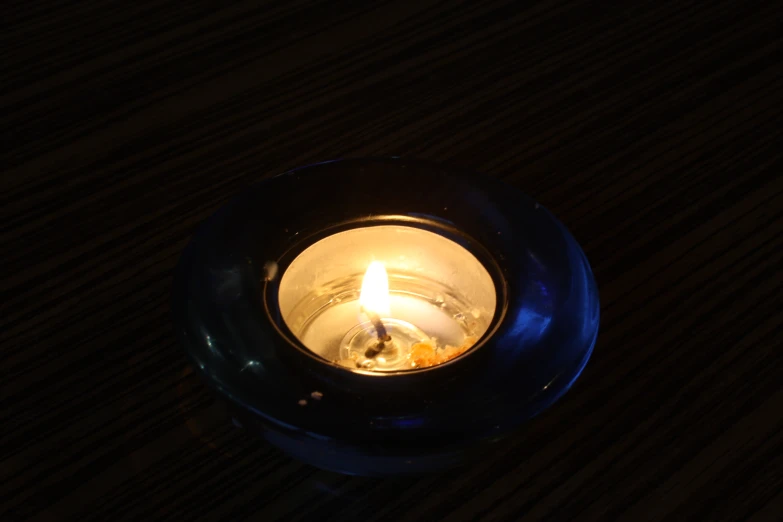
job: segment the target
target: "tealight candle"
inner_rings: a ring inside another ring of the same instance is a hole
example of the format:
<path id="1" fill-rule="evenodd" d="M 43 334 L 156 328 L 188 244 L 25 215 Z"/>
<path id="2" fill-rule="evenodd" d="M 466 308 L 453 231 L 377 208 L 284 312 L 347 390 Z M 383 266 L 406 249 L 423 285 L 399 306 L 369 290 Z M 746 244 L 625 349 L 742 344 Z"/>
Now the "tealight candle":
<path id="1" fill-rule="evenodd" d="M 497 296 L 492 278 L 482 263 L 463 246 L 438 234 L 410 226 L 380 225 L 346 230 L 321 239 L 301 252 L 282 275 L 278 298 L 281 315 L 287 326 L 305 347 L 323 359 L 357 371 L 392 372 L 423 368 L 444 363 L 468 351 L 488 329 L 496 310 Z"/>

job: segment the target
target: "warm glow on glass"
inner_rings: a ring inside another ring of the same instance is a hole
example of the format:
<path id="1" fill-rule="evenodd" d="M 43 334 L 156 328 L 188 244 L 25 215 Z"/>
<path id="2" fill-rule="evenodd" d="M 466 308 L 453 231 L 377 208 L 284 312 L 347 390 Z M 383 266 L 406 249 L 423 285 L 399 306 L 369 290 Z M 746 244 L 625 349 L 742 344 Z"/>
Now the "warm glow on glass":
<path id="1" fill-rule="evenodd" d="M 359 300 L 359 303 L 363 311 L 375 314 L 381 317 L 390 317 L 390 306 L 389 285 L 388 276 L 384 264 L 378 261 L 373 261 L 369 266 L 363 278 Z"/>

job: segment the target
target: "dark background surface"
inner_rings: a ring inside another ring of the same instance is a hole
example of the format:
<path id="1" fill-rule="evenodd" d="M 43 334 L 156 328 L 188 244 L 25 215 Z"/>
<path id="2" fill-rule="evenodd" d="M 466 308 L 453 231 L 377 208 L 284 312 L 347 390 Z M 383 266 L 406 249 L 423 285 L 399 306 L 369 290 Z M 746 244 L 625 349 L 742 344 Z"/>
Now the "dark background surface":
<path id="1" fill-rule="evenodd" d="M 716 2 L 444 1 L 393 2 L 293 0 L 218 2 L 4 1 L 0 38 L 2 270 L 0 437 L 1 520 L 470 520 L 779 520 L 783 509 L 783 379 L 781 269 L 783 259 L 781 93 L 783 82 L 779 1 Z M 195 226 L 248 184 L 289 168 L 332 157 L 402 154 L 474 169 L 516 185 L 554 212 L 572 231 L 590 258 L 602 295 L 602 328 L 592 360 L 572 391 L 549 411 L 527 424 L 510 446 L 474 468 L 439 476 L 381 480 L 338 476 L 299 464 L 237 428 L 189 369 L 171 331 L 168 304 L 172 268 Z"/>

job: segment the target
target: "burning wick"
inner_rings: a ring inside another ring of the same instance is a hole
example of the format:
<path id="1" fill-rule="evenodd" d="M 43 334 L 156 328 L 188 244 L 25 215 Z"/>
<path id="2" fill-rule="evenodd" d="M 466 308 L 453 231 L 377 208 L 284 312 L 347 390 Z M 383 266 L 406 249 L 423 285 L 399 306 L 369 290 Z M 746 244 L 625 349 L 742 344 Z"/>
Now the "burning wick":
<path id="1" fill-rule="evenodd" d="M 362 308 L 362 310 L 369 318 L 375 329 L 378 340 L 378 343 L 368 348 L 365 353 L 365 357 L 369 358 L 373 358 L 379 354 L 384 348 L 386 343 L 392 340 L 381 320 L 380 316 L 373 312 Z"/>
<path id="2" fill-rule="evenodd" d="M 385 343 L 390 342 L 391 338 L 381 320 L 382 315 L 388 316 L 390 312 L 390 302 L 388 277 L 383 263 L 374 260 L 369 266 L 363 279 L 359 302 L 363 313 L 369 318 L 375 329 L 378 339 L 378 343 L 368 348 L 364 355 L 368 358 L 372 358 L 378 355 L 385 347 Z"/>

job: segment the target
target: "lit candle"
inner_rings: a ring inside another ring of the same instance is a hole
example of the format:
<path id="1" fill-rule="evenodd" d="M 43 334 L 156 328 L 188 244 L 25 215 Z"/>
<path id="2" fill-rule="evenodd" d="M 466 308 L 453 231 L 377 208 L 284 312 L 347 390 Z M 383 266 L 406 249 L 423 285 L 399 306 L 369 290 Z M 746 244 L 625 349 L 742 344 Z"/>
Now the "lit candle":
<path id="1" fill-rule="evenodd" d="M 441 364 L 466 352 L 488 329 L 496 308 L 496 290 L 491 277 L 481 262 L 463 246 L 440 235 L 416 227 L 383 225 L 351 229 L 331 235 L 313 244 L 295 258 L 282 276 L 278 296 L 282 316 L 289 329 L 307 348 L 324 359 L 352 369 L 379 372 L 410 370 Z"/>
<path id="2" fill-rule="evenodd" d="M 600 308 L 596 284 L 583 251 L 562 223 L 526 196 L 496 180 L 421 162 L 371 159 L 335 161 L 301 168 L 270 178 L 229 203 L 200 229 L 186 249 L 175 272 L 171 306 L 177 334 L 196 370 L 227 404 L 243 425 L 290 454 L 316 466 L 343 473 L 377 476 L 439 471 L 484 455 L 483 450 L 556 401 L 578 378 L 595 344 Z"/>

